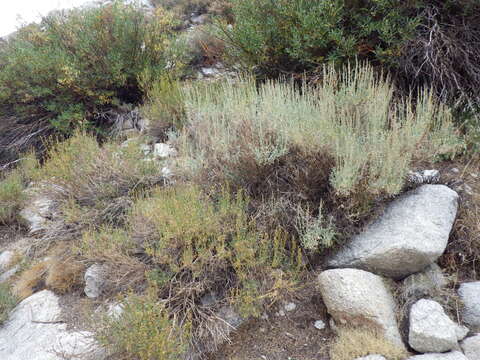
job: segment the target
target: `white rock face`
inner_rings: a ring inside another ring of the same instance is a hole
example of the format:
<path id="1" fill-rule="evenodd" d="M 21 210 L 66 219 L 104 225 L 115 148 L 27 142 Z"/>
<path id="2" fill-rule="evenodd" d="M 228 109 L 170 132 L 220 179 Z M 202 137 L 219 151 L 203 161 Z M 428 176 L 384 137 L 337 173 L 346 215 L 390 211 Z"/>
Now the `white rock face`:
<path id="1" fill-rule="evenodd" d="M 473 336 L 465 339 L 465 340 L 461 342 L 461 348 L 468 359 L 469 360 L 480 360 L 480 334 L 477 334 Z"/>
<path id="2" fill-rule="evenodd" d="M 177 152 L 176 151 L 173 147 L 167 144 L 163 143 L 158 143 L 154 145 L 154 152 L 153 150 L 154 155 L 158 158 L 166 158 L 175 156 Z"/>
<path id="3" fill-rule="evenodd" d="M 476 331 L 480 331 L 480 281 L 475 282 L 465 283 L 460 285 L 458 292 L 461 299 L 464 305 L 463 312 L 463 320 L 470 326 L 472 330 Z"/>
<path id="4" fill-rule="evenodd" d="M 443 352 L 458 348 L 457 335 L 457 329 L 458 325 L 451 320 L 445 313 L 441 305 L 432 300 L 422 299 L 415 303 L 410 310 L 409 341 L 410 346 L 417 351 L 422 353 L 431 352 Z"/>
<path id="5" fill-rule="evenodd" d="M 355 359 L 356 360 L 387 360 L 386 358 L 381 355 L 369 355 L 367 356 Z"/>
<path id="6" fill-rule="evenodd" d="M 468 360 L 461 352 L 457 351 L 452 351 L 454 352 L 442 353 L 435 353 L 413 356 L 407 359 L 408 360 Z"/>
<path id="7" fill-rule="evenodd" d="M 403 278 L 413 273 L 419 272 L 436 261 L 439 256 L 444 252 L 457 211 L 458 193 L 443 185 L 424 185 L 401 196 L 391 203 L 380 218 L 351 240 L 348 246 L 335 255 L 327 264 L 332 267 L 344 267 L 357 268 L 397 279 Z"/>
<path id="8" fill-rule="evenodd" d="M 48 290 L 44 290 L 35 294 L 21 302 L 12 312 L 9 319 L 0 330 L 0 359 L 5 360 L 101 360 L 105 358 L 106 354 L 93 339 L 90 332 L 67 332 L 67 325 L 60 321 L 61 310 L 59 305 L 57 296 Z"/>
<path id="9" fill-rule="evenodd" d="M 95 298 L 99 297 L 102 293 L 105 283 L 105 270 L 103 266 L 98 264 L 94 264 L 89 267 L 86 271 L 84 276 L 85 284 L 84 293 L 90 298 Z"/>
<path id="10" fill-rule="evenodd" d="M 29 227 L 30 233 L 34 233 L 48 229 L 48 222 L 52 215 L 54 204 L 52 200 L 40 194 L 34 188 L 30 188 L 25 190 L 28 195 L 30 199 L 27 206 L 19 213 L 20 217 L 24 220 Z"/>
<path id="11" fill-rule="evenodd" d="M 350 326 L 365 325 L 372 325 L 383 330 L 386 338 L 394 344 L 402 348 L 404 347 L 399 331 L 395 315 L 395 303 L 392 295 L 385 285 L 382 278 L 366 271 L 355 269 L 335 269 L 322 272 L 318 277 L 319 289 L 325 304 L 329 313 L 334 319 L 337 324 L 349 324 Z"/>

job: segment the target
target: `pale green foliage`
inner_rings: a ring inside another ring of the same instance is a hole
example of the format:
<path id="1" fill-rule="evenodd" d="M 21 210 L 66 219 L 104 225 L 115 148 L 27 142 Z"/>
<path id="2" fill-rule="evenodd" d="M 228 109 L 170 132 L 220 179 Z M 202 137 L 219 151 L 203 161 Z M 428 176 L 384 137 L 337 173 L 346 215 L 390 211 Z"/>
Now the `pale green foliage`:
<path id="1" fill-rule="evenodd" d="M 253 79 L 241 79 L 235 84 L 228 82 L 187 89 L 186 108 L 189 126 L 193 130 L 188 134 L 193 140 L 184 141 L 185 152 L 190 154 L 188 161 L 199 169 L 215 166 L 234 181 L 245 176 L 245 170 L 236 168 L 241 158 L 249 156 L 252 168 L 275 164 L 294 149 L 300 149 L 305 155 L 321 152 L 333 157 L 335 165 L 330 177 L 330 181 L 337 195 L 346 196 L 362 191 L 369 195 L 394 195 L 400 192 L 412 159 L 433 160 L 437 157 L 454 154 L 460 142 L 454 131 L 449 110 L 435 101 L 431 92 L 427 90 L 420 92 L 417 100 L 407 99 L 396 102 L 393 98 L 393 85 L 387 77 L 376 79 L 372 68 L 366 64 L 345 68 L 339 73 L 332 67 L 325 68 L 321 85 L 315 86 L 304 84 L 301 92 L 290 82 L 268 81 L 257 90 Z"/>
<path id="2" fill-rule="evenodd" d="M 0 286 L 0 326 L 8 319 L 9 313 L 16 305 L 18 303 L 18 299 L 11 293 L 10 285 L 3 283 Z"/>
<path id="3" fill-rule="evenodd" d="M 318 216 L 312 216 L 309 211 L 305 210 L 300 207 L 298 208 L 296 220 L 296 228 L 300 238 L 300 242 L 304 249 L 312 251 L 313 250 L 324 249 L 329 248 L 334 245 L 337 234 L 332 218 L 328 219 L 325 215 L 321 204 L 318 210 Z"/>

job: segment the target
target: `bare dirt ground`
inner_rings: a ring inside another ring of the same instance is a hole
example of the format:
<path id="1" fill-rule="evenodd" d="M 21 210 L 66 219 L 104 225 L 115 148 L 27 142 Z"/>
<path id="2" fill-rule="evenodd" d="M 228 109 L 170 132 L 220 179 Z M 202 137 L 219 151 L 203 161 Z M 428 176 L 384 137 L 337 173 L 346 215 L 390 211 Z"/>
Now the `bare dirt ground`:
<path id="1" fill-rule="evenodd" d="M 326 310 L 316 289 L 314 279 L 311 279 L 303 289 L 296 293 L 295 297 L 288 300 L 296 304 L 296 310 L 289 312 L 284 310 L 285 316 L 278 315 L 279 310 L 284 309 L 281 304 L 267 314 L 268 318 L 252 321 L 244 326 L 232 337 L 231 342 L 221 347 L 218 352 L 209 356 L 207 360 L 328 360 L 328 345 L 331 341 L 333 334 L 328 325 Z M 321 330 L 314 328 L 314 322 L 321 319 L 326 325 L 325 329 Z"/>

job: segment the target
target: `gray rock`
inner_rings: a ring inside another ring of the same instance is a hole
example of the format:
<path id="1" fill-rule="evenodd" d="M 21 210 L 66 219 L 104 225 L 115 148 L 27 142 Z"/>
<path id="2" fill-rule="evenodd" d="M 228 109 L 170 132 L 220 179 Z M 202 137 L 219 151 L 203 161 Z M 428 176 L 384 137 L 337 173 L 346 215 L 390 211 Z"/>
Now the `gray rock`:
<path id="1" fill-rule="evenodd" d="M 201 72 L 204 76 L 208 77 L 212 77 L 219 76 L 221 73 L 221 71 L 216 68 L 213 67 L 209 68 L 203 67 L 205 68 L 201 68 Z"/>
<path id="2" fill-rule="evenodd" d="M 294 311 L 296 308 L 297 307 L 295 303 L 291 302 L 286 304 L 285 305 L 284 307 L 285 311 L 290 312 Z"/>
<path id="3" fill-rule="evenodd" d="M 468 360 L 461 352 L 457 351 L 451 351 L 453 352 L 443 353 L 434 353 L 419 355 L 413 356 L 408 358 L 407 360 Z"/>
<path id="4" fill-rule="evenodd" d="M 60 320 L 61 310 L 57 296 L 48 290 L 44 290 L 35 294 L 21 302 L 12 312 L 9 319 L 0 330 L 0 359 L 5 360 L 61 360 L 65 359 L 80 360 L 101 360 L 106 357 L 106 353 L 95 341 L 91 332 L 68 332 L 66 324 Z"/>
<path id="5" fill-rule="evenodd" d="M 329 313 L 334 319 L 336 323 L 352 326 L 371 325 L 383 330 L 386 339 L 399 347 L 404 348 L 398 328 L 395 313 L 395 303 L 392 295 L 386 286 L 382 278 L 366 271 L 355 269 L 336 269 L 325 271 L 319 274 L 318 278 L 319 288 L 321 295 Z"/>
<path id="6" fill-rule="evenodd" d="M 16 274 L 20 268 L 20 266 L 18 265 L 16 265 L 2 274 L 0 276 L 0 283 L 6 282 Z"/>
<path id="7" fill-rule="evenodd" d="M 326 325 L 324 321 L 320 320 L 316 320 L 314 323 L 314 327 L 319 330 L 322 330 L 326 328 Z"/>
<path id="8" fill-rule="evenodd" d="M 387 360 L 384 356 L 380 355 L 369 355 L 367 356 L 355 359 L 356 360 Z"/>
<path id="9" fill-rule="evenodd" d="M 176 151 L 173 147 L 167 144 L 163 143 L 158 143 L 154 145 L 154 148 L 153 153 L 155 157 L 160 158 L 166 158 L 170 157 L 175 156 L 177 152 Z"/>
<path id="10" fill-rule="evenodd" d="M 463 319 L 466 324 L 470 325 L 471 329 L 475 331 L 480 331 L 480 281 L 475 282 L 462 283 L 459 288 L 458 292 L 461 299 L 464 305 L 463 312 Z"/>
<path id="11" fill-rule="evenodd" d="M 360 234 L 354 237 L 347 246 L 334 256 L 327 264 L 332 267 L 350 267 L 362 269 L 393 278 L 400 279 L 419 271 L 432 264 L 444 252 L 457 211 L 458 193 L 443 185 L 424 185 L 399 197 L 388 206 L 382 216 L 369 226 Z"/>
<path id="12" fill-rule="evenodd" d="M 7 270 L 11 262 L 14 258 L 15 254 L 13 251 L 4 251 L 0 253 L 0 272 L 3 271 Z"/>
<path id="13" fill-rule="evenodd" d="M 468 334 L 470 330 L 466 326 L 460 325 L 458 325 L 456 329 L 456 334 L 458 342 L 459 341 L 463 340 Z"/>
<path id="14" fill-rule="evenodd" d="M 53 215 L 54 201 L 46 197 L 39 192 L 38 193 L 38 189 L 33 188 L 29 188 L 25 190 L 25 192 L 29 198 L 29 200 L 26 207 L 20 211 L 19 215 L 25 222 L 28 226 L 31 234 L 43 231 L 48 229 L 49 222 Z"/>
<path id="15" fill-rule="evenodd" d="M 468 360 L 480 360 L 480 334 L 477 334 L 473 336 L 468 338 L 467 338 L 463 341 L 460 344 L 463 351 Z"/>
<path id="16" fill-rule="evenodd" d="M 94 264 L 89 267 L 86 271 L 84 276 L 85 284 L 84 293 L 90 298 L 97 298 L 102 294 L 104 286 L 106 281 L 105 274 L 105 270 L 103 266 L 98 264 Z"/>
<path id="17" fill-rule="evenodd" d="M 432 300 L 422 299 L 415 303 L 410 310 L 409 341 L 410 346 L 417 351 L 422 353 L 431 352 L 443 352 L 458 348 L 457 336 L 456 332 L 458 325 L 449 318 L 445 313 L 441 305 Z"/>
<path id="18" fill-rule="evenodd" d="M 191 19 L 191 23 L 192 23 L 195 25 L 201 25 L 205 24 L 208 20 L 209 19 L 209 15 L 207 14 L 203 14 L 201 15 L 192 17 Z"/>
<path id="19" fill-rule="evenodd" d="M 409 276 L 402 281 L 402 287 L 404 294 L 407 298 L 419 298 L 427 296 L 433 296 L 441 291 L 448 283 L 448 282 L 439 266 L 434 263 L 426 268 L 422 271 Z"/>

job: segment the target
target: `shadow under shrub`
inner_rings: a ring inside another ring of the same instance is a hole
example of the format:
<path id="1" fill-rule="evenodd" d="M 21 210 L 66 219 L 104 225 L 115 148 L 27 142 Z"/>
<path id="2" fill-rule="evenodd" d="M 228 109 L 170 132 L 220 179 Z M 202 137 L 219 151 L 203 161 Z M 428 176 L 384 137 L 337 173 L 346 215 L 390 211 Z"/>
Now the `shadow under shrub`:
<path id="1" fill-rule="evenodd" d="M 96 122 L 94 115 L 125 103 L 138 104 L 142 100 L 143 90 L 138 78 L 146 73 L 151 79 L 164 72 L 168 64 L 170 73 L 180 68 L 182 45 L 175 41 L 173 16 L 160 8 L 150 15 L 140 5 L 128 4 L 123 1 L 114 1 L 114 3 L 54 12 L 45 17 L 40 24 L 32 24 L 21 29 L 0 49 L 0 102 L 2 137 L 2 152 L 11 149 L 23 151 L 33 144 L 38 145 L 38 137 L 48 135 L 54 130 L 67 133 L 78 127 L 95 129 L 107 127 L 112 124 Z"/>

